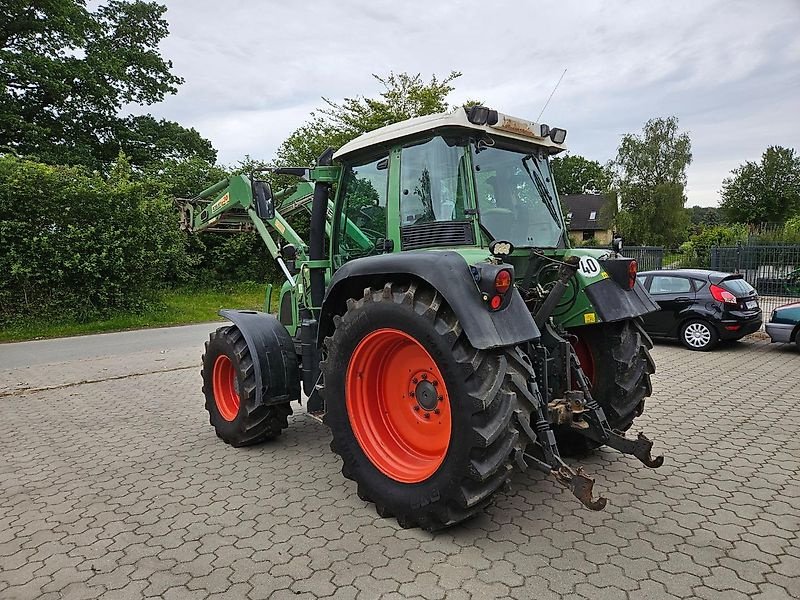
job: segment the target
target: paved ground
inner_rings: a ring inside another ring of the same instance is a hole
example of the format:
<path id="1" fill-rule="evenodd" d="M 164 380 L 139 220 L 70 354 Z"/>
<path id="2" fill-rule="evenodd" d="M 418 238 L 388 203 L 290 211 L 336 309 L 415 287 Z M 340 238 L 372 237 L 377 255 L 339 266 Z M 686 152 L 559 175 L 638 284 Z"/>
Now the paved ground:
<path id="1" fill-rule="evenodd" d="M 399 528 L 395 522 L 378 518 L 340 474 L 338 459 L 328 451 L 328 430 L 297 407 L 289 429 L 276 443 L 238 451 L 219 443 L 208 426 L 199 392 L 198 351 L 211 326 L 203 325 L 144 333 L 111 334 L 58 341 L 0 345 L 0 524 L 0 599 L 113 598 L 380 598 L 631 598 L 779 599 L 800 597 L 800 356 L 795 349 L 750 340 L 705 355 L 666 345 L 656 347 L 655 395 L 639 425 L 658 439 L 657 450 L 667 453 L 667 464 L 656 472 L 639 467 L 636 461 L 604 451 L 584 462 L 610 501 L 606 512 L 591 513 L 538 474 L 514 476 L 513 487 L 482 517 L 437 535 Z"/>

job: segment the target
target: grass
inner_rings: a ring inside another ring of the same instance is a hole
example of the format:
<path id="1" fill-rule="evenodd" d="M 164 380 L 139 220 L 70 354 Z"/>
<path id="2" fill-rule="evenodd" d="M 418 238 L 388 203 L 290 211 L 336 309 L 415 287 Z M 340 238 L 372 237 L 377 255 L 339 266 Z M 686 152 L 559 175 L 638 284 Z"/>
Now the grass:
<path id="1" fill-rule="evenodd" d="M 206 322 L 221 320 L 217 312 L 220 308 L 237 308 L 263 310 L 264 295 L 265 289 L 263 285 L 250 282 L 216 287 L 212 289 L 180 288 L 160 292 L 152 308 L 140 313 L 120 313 L 105 319 L 82 322 L 35 319 L 19 321 L 0 330 L 0 342 L 7 342 L 68 336 Z M 274 286 L 272 307 L 275 311 L 278 290 Z"/>

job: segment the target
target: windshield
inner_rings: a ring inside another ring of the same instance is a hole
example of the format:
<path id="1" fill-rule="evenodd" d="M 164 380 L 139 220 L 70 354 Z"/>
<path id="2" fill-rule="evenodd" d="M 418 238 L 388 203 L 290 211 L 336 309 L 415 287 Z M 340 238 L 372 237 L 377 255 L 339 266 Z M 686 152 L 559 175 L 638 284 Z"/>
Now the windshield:
<path id="1" fill-rule="evenodd" d="M 515 246 L 556 247 L 561 244 L 563 231 L 561 210 L 557 200 L 547 159 L 532 153 L 486 146 L 482 143 L 474 147 L 475 178 L 479 213 L 482 226 L 490 233 L 493 239 L 509 241 Z"/>

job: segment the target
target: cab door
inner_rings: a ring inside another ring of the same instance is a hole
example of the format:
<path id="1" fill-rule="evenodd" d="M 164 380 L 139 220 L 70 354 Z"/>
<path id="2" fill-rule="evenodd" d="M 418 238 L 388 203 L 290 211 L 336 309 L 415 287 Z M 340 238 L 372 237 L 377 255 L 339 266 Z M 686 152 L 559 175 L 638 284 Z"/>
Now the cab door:
<path id="1" fill-rule="evenodd" d="M 684 312 L 694 304 L 696 295 L 693 284 L 690 278 L 676 275 L 657 275 L 653 274 L 650 278 L 648 291 L 659 306 L 660 310 L 644 316 L 646 329 L 653 334 L 659 336 L 675 336 Z"/>
<path id="2" fill-rule="evenodd" d="M 336 212 L 338 218 L 334 219 L 334 229 L 332 237 L 332 253 L 334 270 L 352 259 L 383 253 L 387 250 L 387 201 L 389 177 L 389 154 L 380 154 L 356 161 L 344 167 Z"/>

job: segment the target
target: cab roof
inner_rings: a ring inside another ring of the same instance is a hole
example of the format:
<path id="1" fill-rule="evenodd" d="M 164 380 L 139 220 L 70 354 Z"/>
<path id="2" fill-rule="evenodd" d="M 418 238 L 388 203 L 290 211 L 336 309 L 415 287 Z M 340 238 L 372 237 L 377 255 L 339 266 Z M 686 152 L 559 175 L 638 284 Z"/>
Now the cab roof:
<path id="1" fill-rule="evenodd" d="M 550 154 L 554 154 L 566 150 L 565 143 L 555 143 L 550 137 L 538 135 L 542 126 L 537 123 L 499 113 L 495 124 L 477 124 L 470 121 L 466 108 L 459 107 L 450 112 L 434 114 L 410 119 L 389 125 L 366 133 L 343 145 L 334 155 L 337 160 L 370 147 L 383 145 L 396 140 L 444 128 L 462 128 L 516 141 L 521 141 L 547 148 Z"/>

